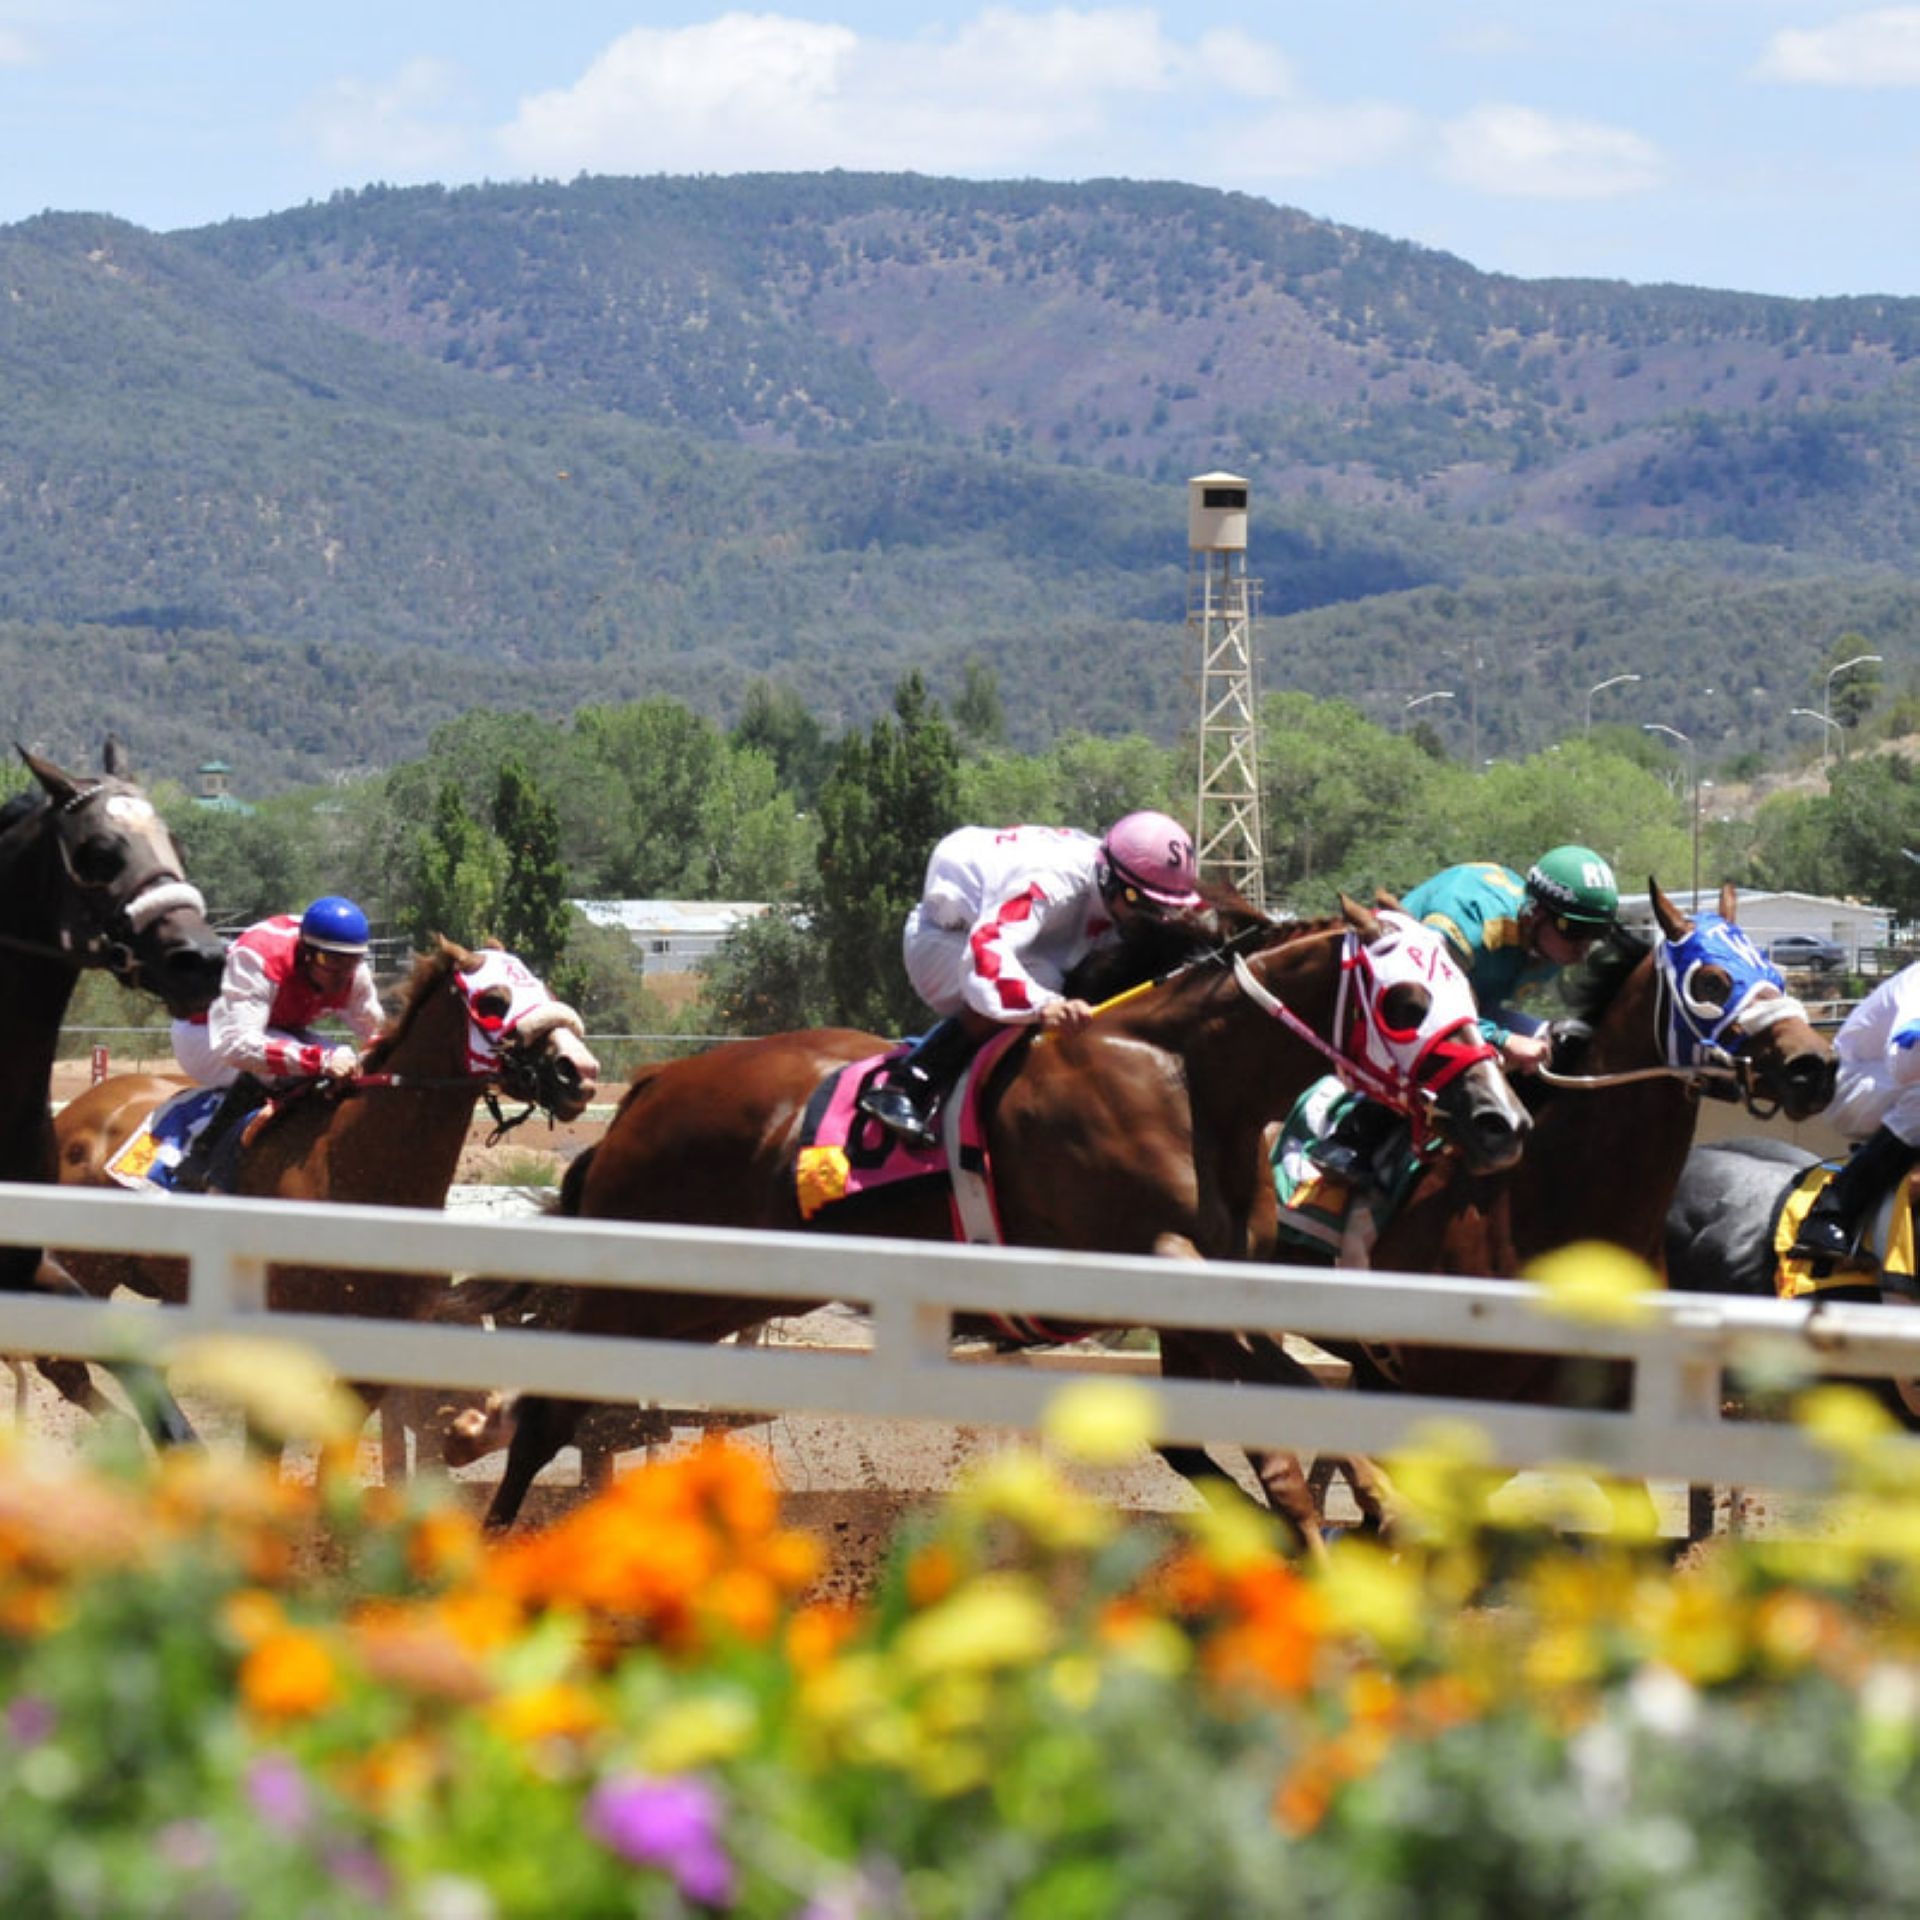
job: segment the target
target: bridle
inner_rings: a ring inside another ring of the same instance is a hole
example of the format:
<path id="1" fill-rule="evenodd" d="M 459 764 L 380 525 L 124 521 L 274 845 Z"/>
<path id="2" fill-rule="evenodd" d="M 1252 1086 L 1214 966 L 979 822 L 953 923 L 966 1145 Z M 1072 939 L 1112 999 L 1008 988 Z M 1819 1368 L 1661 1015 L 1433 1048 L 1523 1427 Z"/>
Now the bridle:
<path id="1" fill-rule="evenodd" d="M 135 943 L 160 919 L 179 910 L 205 915 L 205 899 L 183 876 L 165 827 L 147 797 L 125 782 L 107 779 L 77 786 L 64 800 L 43 799 L 0 832 L 0 876 L 7 876 L 49 827 L 67 881 L 54 938 L 0 932 L 0 947 L 56 962 L 76 971 L 100 967 L 127 985 L 138 985 L 142 969 Z M 150 856 L 143 867 L 128 862 L 106 877 L 89 877 L 90 851 L 98 838 L 102 816 L 113 825 L 114 837 L 129 847 L 144 846 Z"/>
<path id="2" fill-rule="evenodd" d="M 1340 983 L 1332 1024 L 1337 1040 L 1322 1035 L 1261 982 L 1241 955 L 1233 955 L 1234 979 L 1244 995 L 1326 1059 L 1343 1084 L 1409 1118 L 1415 1152 L 1425 1152 L 1437 1132 L 1438 1096 L 1457 1076 L 1498 1055 L 1480 1031 L 1472 989 L 1438 932 L 1400 912 L 1385 908 L 1377 914 L 1381 932 L 1370 942 L 1355 928 L 1347 928 L 1340 955 Z M 1425 1010 L 1413 1026 L 1398 1024 L 1387 1010 L 1393 989 L 1408 984 L 1425 989 Z"/>
<path id="3" fill-rule="evenodd" d="M 1784 978 L 1741 928 L 1716 913 L 1702 913 L 1678 940 L 1660 933 L 1653 947 L 1656 986 L 1652 1017 L 1659 1064 L 1607 1074 L 1569 1075 L 1543 1067 L 1540 1078 L 1553 1087 L 1589 1091 L 1660 1078 L 1677 1079 L 1723 1099 L 1740 1098 L 1755 1119 L 1771 1119 L 1780 1109 L 1781 1099 L 1760 1093 L 1753 1063 L 1744 1050 L 1748 1041 L 1785 1019 L 1808 1019 L 1804 1004 L 1786 990 Z M 1699 992 L 1704 969 L 1728 976 L 1731 990 L 1722 1000 Z"/>

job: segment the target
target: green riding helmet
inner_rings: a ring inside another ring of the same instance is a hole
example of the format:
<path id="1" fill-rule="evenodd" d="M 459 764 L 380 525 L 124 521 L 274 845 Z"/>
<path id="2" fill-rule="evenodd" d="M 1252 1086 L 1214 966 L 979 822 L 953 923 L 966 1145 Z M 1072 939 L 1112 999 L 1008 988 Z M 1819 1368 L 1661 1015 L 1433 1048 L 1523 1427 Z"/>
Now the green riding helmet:
<path id="1" fill-rule="evenodd" d="M 1615 877 L 1608 863 L 1591 849 L 1572 844 L 1559 846 L 1543 854 L 1527 873 L 1524 884 L 1529 897 L 1548 915 L 1574 929 L 1601 932 L 1615 924 L 1619 897 Z"/>

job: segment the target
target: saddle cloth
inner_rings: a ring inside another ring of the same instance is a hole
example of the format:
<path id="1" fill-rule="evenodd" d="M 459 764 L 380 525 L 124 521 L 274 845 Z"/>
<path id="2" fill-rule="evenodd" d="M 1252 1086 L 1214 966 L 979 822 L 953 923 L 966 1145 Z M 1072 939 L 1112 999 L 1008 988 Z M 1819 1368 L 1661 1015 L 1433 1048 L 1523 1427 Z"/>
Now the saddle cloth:
<path id="1" fill-rule="evenodd" d="M 133 1190 L 156 1188 L 171 1192 L 174 1172 L 221 1101 L 223 1088 L 193 1086 L 155 1107 L 130 1137 L 107 1159 L 103 1171 L 113 1182 Z"/>
<path id="2" fill-rule="evenodd" d="M 1910 1293 L 1916 1286 L 1916 1239 L 1907 1183 L 1903 1179 L 1874 1212 L 1861 1234 L 1861 1255 L 1878 1261 L 1878 1271 L 1869 1278 L 1862 1261 L 1836 1262 L 1822 1275 L 1814 1270 L 1829 1263 L 1811 1261 L 1788 1253 L 1805 1215 L 1839 1169 L 1824 1162 L 1809 1167 L 1798 1175 L 1779 1206 L 1773 1225 L 1776 1295 L 1785 1300 L 1806 1298 L 1830 1288 L 1859 1288 L 1863 1283 L 1892 1285 Z"/>
<path id="3" fill-rule="evenodd" d="M 1318 1152 L 1360 1097 L 1330 1074 L 1317 1081 L 1303 1093 L 1274 1138 L 1269 1156 L 1278 1207 L 1278 1228 L 1282 1239 L 1350 1267 L 1365 1268 L 1374 1241 L 1401 1203 L 1423 1164 L 1411 1151 L 1404 1128 L 1398 1130 L 1374 1167 L 1374 1178 L 1363 1182 L 1321 1164 Z"/>
<path id="4" fill-rule="evenodd" d="M 949 1190 L 955 1239 L 968 1243 L 999 1244 L 1001 1239 L 979 1097 L 993 1066 L 1027 1029 L 1009 1026 L 980 1048 L 946 1102 L 942 1117 L 942 1145 L 929 1149 L 916 1148 L 856 1108 L 859 1095 L 889 1064 L 907 1052 L 907 1043 L 838 1069 L 823 1080 L 810 1099 L 803 1119 L 795 1169 L 796 1195 L 803 1220 L 811 1224 L 828 1208 L 849 1208 L 882 1192 L 891 1196 L 909 1183 L 937 1181 Z"/>

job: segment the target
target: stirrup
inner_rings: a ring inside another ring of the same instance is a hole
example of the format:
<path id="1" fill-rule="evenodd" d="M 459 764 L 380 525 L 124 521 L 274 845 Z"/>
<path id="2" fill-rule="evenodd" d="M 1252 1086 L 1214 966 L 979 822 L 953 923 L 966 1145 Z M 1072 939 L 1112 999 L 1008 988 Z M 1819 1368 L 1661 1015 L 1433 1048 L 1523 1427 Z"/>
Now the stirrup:
<path id="1" fill-rule="evenodd" d="M 1810 1213 L 1802 1222 L 1788 1251 L 1789 1256 L 1809 1260 L 1844 1260 L 1852 1257 L 1856 1235 L 1846 1224 L 1832 1217 L 1818 1217 Z"/>
<path id="2" fill-rule="evenodd" d="M 916 1147 L 931 1148 L 939 1144 L 933 1116 L 923 1112 L 910 1093 L 898 1085 L 877 1084 L 866 1089 L 855 1102 L 859 1111 L 878 1122 Z"/>

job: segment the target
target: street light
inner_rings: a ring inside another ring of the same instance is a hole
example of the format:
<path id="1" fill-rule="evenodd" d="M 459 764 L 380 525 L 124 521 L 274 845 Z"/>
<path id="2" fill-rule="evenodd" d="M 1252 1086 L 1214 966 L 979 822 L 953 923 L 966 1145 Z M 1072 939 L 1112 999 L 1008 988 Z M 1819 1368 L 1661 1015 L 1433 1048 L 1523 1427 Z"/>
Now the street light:
<path id="1" fill-rule="evenodd" d="M 1699 790 L 1693 741 L 1690 736 L 1664 723 L 1643 723 L 1643 730 L 1661 732 L 1682 743 L 1687 751 L 1688 774 L 1691 793 L 1692 895 L 1692 911 L 1697 914 L 1699 910 L 1700 872 L 1700 813 Z"/>
<path id="2" fill-rule="evenodd" d="M 1829 729 L 1836 731 L 1840 730 L 1840 724 L 1821 712 L 1806 707 L 1795 707 L 1790 709 L 1790 714 L 1812 719 Z M 1823 734 L 1823 761 L 1828 757 L 1827 750 L 1829 743 L 1829 737 Z"/>
<path id="3" fill-rule="evenodd" d="M 1406 716 L 1414 709 L 1431 701 L 1452 700 L 1457 697 L 1452 690 L 1434 690 L 1407 700 L 1403 706 L 1403 731 L 1406 724 Z"/>
<path id="4" fill-rule="evenodd" d="M 1831 727 L 1838 724 L 1831 721 L 1831 693 L 1833 680 L 1839 674 L 1860 664 L 1882 662 L 1883 656 L 1869 653 L 1850 658 L 1828 670 L 1824 683 L 1822 717 Z M 1825 738 L 1823 746 L 1823 757 L 1830 757 L 1832 744 L 1830 735 Z M 1842 758 L 1844 758 L 1844 731 L 1842 737 Z"/>
<path id="5" fill-rule="evenodd" d="M 1587 691 L 1585 703 L 1585 724 L 1584 735 L 1590 738 L 1592 719 L 1592 703 L 1595 694 L 1619 684 L 1638 682 L 1643 677 L 1638 673 L 1620 673 L 1598 683 Z"/>

